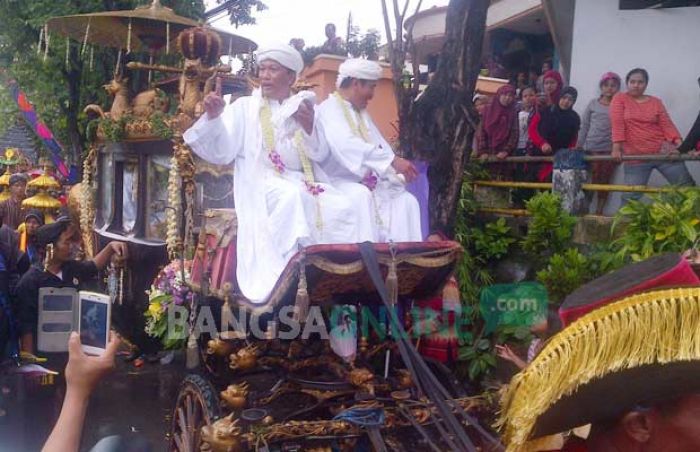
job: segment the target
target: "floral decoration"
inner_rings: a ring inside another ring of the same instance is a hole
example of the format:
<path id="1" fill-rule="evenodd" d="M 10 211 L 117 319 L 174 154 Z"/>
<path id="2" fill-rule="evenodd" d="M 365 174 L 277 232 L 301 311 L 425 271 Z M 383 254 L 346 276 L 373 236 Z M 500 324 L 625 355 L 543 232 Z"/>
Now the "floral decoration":
<path id="1" fill-rule="evenodd" d="M 186 282 L 190 277 L 192 261 L 184 261 L 184 279 L 182 265 L 180 260 L 174 260 L 159 273 L 148 292 L 149 298 L 149 306 L 145 313 L 146 323 L 145 330 L 147 334 L 160 340 L 164 348 L 170 350 L 184 348 L 187 338 L 187 332 L 182 325 L 173 325 L 175 331 L 168 331 L 168 311 L 177 307 L 181 307 L 188 311 L 195 294 Z"/>

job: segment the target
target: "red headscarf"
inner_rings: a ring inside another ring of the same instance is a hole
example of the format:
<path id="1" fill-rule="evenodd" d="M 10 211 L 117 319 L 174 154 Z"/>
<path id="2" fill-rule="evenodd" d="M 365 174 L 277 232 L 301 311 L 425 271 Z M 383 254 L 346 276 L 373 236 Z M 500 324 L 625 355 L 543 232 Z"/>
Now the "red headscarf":
<path id="1" fill-rule="evenodd" d="M 516 88 L 508 84 L 500 87 L 491 101 L 484 111 L 483 124 L 484 131 L 487 135 L 490 149 L 499 150 L 507 142 L 513 127 L 513 122 L 517 119 L 517 115 L 515 101 L 508 106 L 503 106 L 499 100 L 501 95 L 510 94 L 516 95 Z"/>
<path id="2" fill-rule="evenodd" d="M 554 69 L 548 71 L 543 74 L 543 82 L 549 78 L 555 80 L 557 83 L 557 88 L 548 98 L 549 105 L 554 105 L 558 103 L 560 98 L 562 87 L 563 89 L 563 80 L 560 73 Z"/>

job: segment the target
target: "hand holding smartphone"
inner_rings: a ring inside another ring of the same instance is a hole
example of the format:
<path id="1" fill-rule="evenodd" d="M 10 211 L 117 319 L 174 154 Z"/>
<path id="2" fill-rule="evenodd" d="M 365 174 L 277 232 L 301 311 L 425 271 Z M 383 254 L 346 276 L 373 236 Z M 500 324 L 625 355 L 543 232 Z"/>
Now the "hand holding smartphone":
<path id="1" fill-rule="evenodd" d="M 111 307 L 110 296 L 97 293 L 80 291 L 79 294 L 79 307 L 78 330 L 83 351 L 88 354 L 101 356 L 104 352 L 109 342 L 109 336 L 111 321 Z"/>

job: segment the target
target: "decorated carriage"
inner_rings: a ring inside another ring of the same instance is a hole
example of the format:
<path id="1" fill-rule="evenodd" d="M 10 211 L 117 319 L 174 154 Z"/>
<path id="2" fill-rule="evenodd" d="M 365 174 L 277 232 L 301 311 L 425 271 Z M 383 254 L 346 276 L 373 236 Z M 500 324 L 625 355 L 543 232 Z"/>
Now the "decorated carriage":
<path id="1" fill-rule="evenodd" d="M 110 268 L 107 288 L 113 296 L 116 328 L 145 351 L 158 345 L 150 336 L 171 337 L 166 347 L 187 347 L 189 365 L 199 365 L 183 380 L 173 413 L 170 449 L 179 451 L 294 450 L 354 450 L 360 446 L 377 450 L 471 450 L 494 441 L 475 419 L 482 402 L 467 395 L 443 365 L 425 360 L 417 353 L 413 340 L 412 301 L 432 297 L 451 275 L 462 250 L 455 242 L 317 245 L 302 249 L 288 264 L 265 303 L 253 304 L 241 294 L 235 278 L 237 225 L 230 168 L 213 166 L 197 160 L 182 140 L 182 133 L 203 113 L 202 99 L 219 78 L 225 93 L 237 97 L 250 91 L 255 43 L 179 17 L 155 0 L 150 6 L 130 10 L 49 19 L 45 33 L 59 33 L 83 43 L 115 47 L 117 51 L 114 79 L 104 87 L 114 99 L 109 109 L 90 104 L 85 111 L 96 116 L 91 128 L 93 141 L 84 164 L 82 185 L 74 190 L 86 254 L 90 256 L 109 241 L 120 240 L 129 244 L 129 260 L 124 268 Z M 237 75 L 219 61 L 224 53 L 243 55 L 243 68 Z M 149 85 L 131 97 L 132 74 L 147 72 Z M 159 55 L 172 62 L 171 50 L 180 54 L 180 65 L 154 64 Z M 185 316 L 175 329 L 166 320 L 173 310 Z M 148 53 L 148 63 L 136 61 L 139 50 Z"/>

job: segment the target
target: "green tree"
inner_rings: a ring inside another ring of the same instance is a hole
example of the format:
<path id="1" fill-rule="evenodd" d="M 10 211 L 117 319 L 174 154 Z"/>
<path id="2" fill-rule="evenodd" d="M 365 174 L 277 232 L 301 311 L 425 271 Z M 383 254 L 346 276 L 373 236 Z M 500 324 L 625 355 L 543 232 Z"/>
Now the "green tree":
<path id="1" fill-rule="evenodd" d="M 81 43 L 66 39 L 51 33 L 49 49 L 44 59 L 43 51 L 39 52 L 38 45 L 41 29 L 50 17 L 114 10 L 128 10 L 144 4 L 147 0 L 67 0 L 63 1 L 47 0 L 0 0 L 0 67 L 5 68 L 9 76 L 15 78 L 36 108 L 37 112 L 67 150 L 67 159 L 73 163 L 79 162 L 85 140 L 86 117 L 82 112 L 83 107 L 89 103 L 108 104 L 108 99 L 102 85 L 111 79 L 116 61 L 117 53 L 115 49 L 94 47 L 91 68 L 90 66 L 90 50 L 81 55 Z M 177 14 L 195 19 L 204 19 L 205 7 L 204 0 L 160 0 L 163 5 L 174 9 Z M 233 23 L 252 23 L 251 9 L 259 3 L 246 0 L 235 0 L 228 10 Z M 7 93 L 0 94 L 0 123 L 7 124 L 14 120 L 17 111 Z M 147 57 L 141 55 L 145 62 Z"/>
<path id="2" fill-rule="evenodd" d="M 211 11 L 222 10 L 226 10 L 230 18 L 231 23 L 236 27 L 249 24 L 255 24 L 256 22 L 255 18 L 252 14 L 253 10 L 260 12 L 266 10 L 267 6 L 260 0 L 217 0 L 219 6 Z"/>

